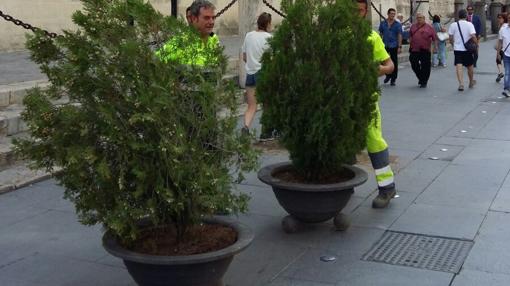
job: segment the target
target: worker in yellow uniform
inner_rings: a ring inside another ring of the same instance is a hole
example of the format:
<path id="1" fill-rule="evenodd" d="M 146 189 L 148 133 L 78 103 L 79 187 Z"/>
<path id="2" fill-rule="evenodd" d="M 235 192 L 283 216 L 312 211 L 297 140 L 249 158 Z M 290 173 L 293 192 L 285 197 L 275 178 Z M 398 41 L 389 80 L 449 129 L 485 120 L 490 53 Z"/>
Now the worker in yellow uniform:
<path id="1" fill-rule="evenodd" d="M 377 208 L 385 208 L 396 194 L 394 179 L 394 175 L 389 162 L 389 157 L 388 146 L 382 135 L 382 127 L 381 116 L 378 103 L 376 105 L 376 117 L 368 127 L 366 140 L 367 148 L 371 162 L 375 172 L 379 192 L 377 197 L 372 201 L 372 207 Z M 368 41 L 373 47 L 373 57 L 375 62 L 379 63 L 379 76 L 392 73 L 394 66 L 389 54 L 386 52 L 384 43 L 377 32 L 373 31 L 369 36 Z M 356 0 L 358 7 L 358 12 L 361 17 L 366 17 L 368 9 L 368 5 L 367 0 Z"/>
<path id="2" fill-rule="evenodd" d="M 217 53 L 214 51 L 218 48 L 219 42 L 218 37 L 212 32 L 214 27 L 215 17 L 215 8 L 213 4 L 206 0 L 195 0 L 189 8 L 189 15 L 186 16 L 190 24 L 198 31 L 200 38 L 198 39 L 189 34 L 183 33 L 173 37 L 160 49 L 155 54 L 164 62 L 173 62 L 184 65 L 203 67 L 218 64 Z"/>

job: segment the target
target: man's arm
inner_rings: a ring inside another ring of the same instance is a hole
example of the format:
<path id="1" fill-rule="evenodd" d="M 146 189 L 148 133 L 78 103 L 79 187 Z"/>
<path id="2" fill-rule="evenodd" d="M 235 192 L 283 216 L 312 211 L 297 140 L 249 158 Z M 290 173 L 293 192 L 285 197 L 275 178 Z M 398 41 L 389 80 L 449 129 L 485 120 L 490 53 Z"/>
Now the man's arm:
<path id="1" fill-rule="evenodd" d="M 382 62 L 381 63 L 379 66 L 379 71 L 378 76 L 382 76 L 387 74 L 391 74 L 392 73 L 394 69 L 394 65 L 391 59 L 392 58 L 388 58 Z"/>

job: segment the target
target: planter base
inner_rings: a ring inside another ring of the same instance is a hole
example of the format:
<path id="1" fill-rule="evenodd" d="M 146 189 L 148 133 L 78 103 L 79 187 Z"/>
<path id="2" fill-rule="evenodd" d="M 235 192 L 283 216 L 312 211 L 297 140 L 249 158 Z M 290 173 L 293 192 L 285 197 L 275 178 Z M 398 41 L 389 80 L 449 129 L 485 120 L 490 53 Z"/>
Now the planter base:
<path id="1" fill-rule="evenodd" d="M 284 231 L 289 234 L 296 233 L 302 230 L 306 224 L 312 224 L 310 223 L 304 222 L 295 217 L 291 215 L 283 217 L 281 225 Z M 348 229 L 351 225 L 350 220 L 346 214 L 339 213 L 333 217 L 333 223 L 336 231 L 344 231 Z"/>
<path id="2" fill-rule="evenodd" d="M 138 285 L 143 286 L 224 286 L 222 279 L 235 254 L 245 249 L 252 242 L 254 235 L 246 226 L 226 218 L 215 217 L 202 220 L 206 223 L 211 224 L 219 224 L 230 227 L 237 232 L 237 240 L 234 244 L 223 249 L 212 252 L 183 256 L 164 256 L 152 255 L 134 252 L 124 248 L 118 242 L 115 236 L 110 232 L 106 232 L 103 237 L 103 247 L 111 254 L 122 259 L 132 277 Z"/>
<path id="3" fill-rule="evenodd" d="M 290 162 L 286 162 L 267 166 L 258 172 L 258 178 L 263 182 L 271 186 L 279 203 L 290 215 L 282 219 L 282 227 L 285 232 L 289 233 L 293 233 L 297 232 L 303 228 L 304 224 L 325 222 L 333 218 L 333 222 L 336 230 L 342 231 L 346 230 L 350 226 L 350 222 L 347 216 L 340 211 L 345 207 L 354 191 L 354 187 L 363 184 L 367 179 L 367 175 L 365 171 L 357 167 L 345 165 L 343 166 L 352 173 L 352 178 L 346 181 L 332 184 L 306 184 L 285 182 L 273 176 L 273 175 L 293 167 Z"/>

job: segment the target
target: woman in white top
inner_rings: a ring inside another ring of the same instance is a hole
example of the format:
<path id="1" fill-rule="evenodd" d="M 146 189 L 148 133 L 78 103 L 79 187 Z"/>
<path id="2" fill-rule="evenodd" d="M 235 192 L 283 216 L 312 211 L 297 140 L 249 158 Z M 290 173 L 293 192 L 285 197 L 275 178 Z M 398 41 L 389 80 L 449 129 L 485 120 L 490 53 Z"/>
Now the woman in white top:
<path id="1" fill-rule="evenodd" d="M 268 47 L 268 39 L 272 36 L 269 32 L 271 29 L 271 14 L 263 12 L 258 18 L 257 23 L 257 30 L 247 33 L 242 48 L 244 62 L 247 75 L 246 78 L 246 95 L 248 106 L 244 118 L 244 126 L 242 130 L 243 134 L 249 134 L 249 127 L 250 127 L 256 112 L 257 103 L 255 95 L 257 74 L 261 67 L 261 59 L 264 52 Z"/>

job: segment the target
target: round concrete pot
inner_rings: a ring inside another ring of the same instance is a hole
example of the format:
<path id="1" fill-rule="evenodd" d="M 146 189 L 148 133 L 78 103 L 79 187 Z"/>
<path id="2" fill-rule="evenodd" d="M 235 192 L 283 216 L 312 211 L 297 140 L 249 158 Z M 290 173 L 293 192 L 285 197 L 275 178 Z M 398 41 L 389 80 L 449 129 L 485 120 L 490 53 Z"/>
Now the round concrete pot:
<path id="1" fill-rule="evenodd" d="M 214 218 L 204 219 L 204 223 L 215 224 L 219 224 L 231 227 L 238 233 L 238 239 L 234 244 L 226 248 L 212 252 L 200 254 L 184 256 L 166 256 L 148 255 L 134 252 L 126 249 L 119 245 L 115 237 L 109 231 L 104 234 L 103 239 L 103 247 L 111 254 L 122 259 L 132 277 L 138 285 L 143 286 L 223 286 L 222 279 L 235 255 L 249 246 L 254 236 L 251 230 L 246 226 L 240 223 L 216 217 Z"/>
<path id="2" fill-rule="evenodd" d="M 292 183 L 283 181 L 273 176 L 275 174 L 292 168 L 291 162 L 285 162 L 267 166 L 261 169 L 258 173 L 258 178 L 263 182 L 271 186 L 279 203 L 290 215 L 281 220 L 284 231 L 290 233 L 298 231 L 301 223 L 318 223 L 334 218 L 334 224 L 337 230 L 344 230 L 348 228 L 350 224 L 349 220 L 344 214 L 340 213 L 350 199 L 355 187 L 364 183 L 367 179 L 367 173 L 363 170 L 355 166 L 345 165 L 344 167 L 352 173 L 352 178 L 346 181 L 330 184 L 312 184 Z"/>

